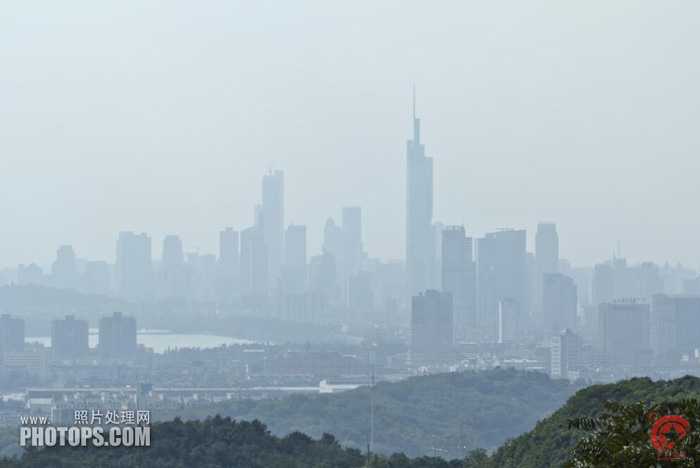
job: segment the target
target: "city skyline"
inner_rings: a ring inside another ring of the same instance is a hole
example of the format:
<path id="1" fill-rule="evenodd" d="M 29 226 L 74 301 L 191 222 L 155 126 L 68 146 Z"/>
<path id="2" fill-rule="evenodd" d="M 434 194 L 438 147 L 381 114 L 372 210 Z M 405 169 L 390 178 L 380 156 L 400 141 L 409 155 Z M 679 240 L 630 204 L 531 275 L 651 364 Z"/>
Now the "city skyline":
<path id="1" fill-rule="evenodd" d="M 41 13 L 19 3 L 7 7 L 0 50 L 6 71 L 0 79 L 4 105 L 0 112 L 1 168 L 6 195 L 0 202 L 4 219 L 0 247 L 0 265 L 51 261 L 57 245 L 72 244 L 81 257 L 109 258 L 118 231 L 148 232 L 154 240 L 178 233 L 190 250 L 215 253 L 218 230 L 251 224 L 251 205 L 258 202 L 259 176 L 271 168 L 284 170 L 289 195 L 285 209 L 288 223 L 308 225 L 310 253 L 320 242 L 320 228 L 340 206 L 361 206 L 365 217 L 365 249 L 385 258 L 403 258 L 405 188 L 402 173 L 405 140 L 410 132 L 410 86 L 416 83 L 423 120 L 422 136 L 436 162 L 434 219 L 449 225 L 463 224 L 472 238 L 506 225 L 533 233 L 539 221 L 557 222 L 562 240 L 562 258 L 589 265 L 608 257 L 619 240 L 625 257 L 700 266 L 694 246 L 700 227 L 689 219 L 697 193 L 692 175 L 697 167 L 697 64 L 690 59 L 697 34 L 690 19 L 700 6 L 658 8 L 624 0 L 601 10 L 588 5 L 566 11 L 551 4 L 495 6 L 454 4 L 445 10 L 410 2 L 363 3 L 334 7 L 304 3 L 296 7 L 212 3 L 193 17 L 183 5 L 172 5 L 167 14 L 134 1 L 96 9 L 86 2 L 60 8 L 48 4 Z M 392 35 L 384 34 L 386 24 L 392 24 Z"/>
<path id="2" fill-rule="evenodd" d="M 700 2 L 559 2 L 548 0 L 489 2 L 397 0 L 337 2 L 126 0 L 115 2 L 7 2 L 0 16 L 0 381 L 0 468 L 60 466 L 280 466 L 541 468 L 559 466 L 648 466 L 676 462 L 700 466 L 700 311 L 700 225 L 695 218 L 700 166 L 700 62 L 695 60 Z"/>
<path id="3" fill-rule="evenodd" d="M 439 288 L 439 278 L 435 268 L 439 266 L 439 251 L 426 252 L 439 245 L 440 230 L 458 226 L 464 228 L 466 234 L 473 238 L 511 230 L 524 231 L 526 236 L 526 252 L 536 254 L 542 227 L 551 228 L 556 239 L 557 233 L 557 220 L 539 220 L 534 223 L 536 229 L 513 226 L 491 227 L 482 232 L 470 231 L 467 223 L 451 224 L 433 216 L 434 200 L 438 196 L 439 188 L 434 187 L 435 162 L 426 151 L 421 135 L 421 121 L 416 112 L 416 92 L 414 84 L 412 91 L 411 108 L 412 131 L 407 141 L 406 160 L 404 167 L 407 182 L 404 203 L 406 209 L 404 242 L 408 239 L 414 226 L 408 221 L 410 212 L 418 197 L 418 208 L 423 226 L 422 240 L 425 260 L 431 266 L 421 267 L 423 278 L 419 287 L 411 286 L 410 247 L 405 243 L 403 256 L 393 257 L 371 252 L 375 258 L 390 261 L 401 261 L 406 266 L 409 296 L 430 289 Z M 169 231 L 149 247 L 151 260 L 156 264 L 163 260 L 167 262 L 167 243 L 176 240 L 179 244 L 180 255 L 201 255 L 221 255 L 221 231 L 233 229 L 239 233 L 248 229 L 258 228 L 263 230 L 262 237 L 266 245 L 272 242 L 273 259 L 268 258 L 268 282 L 273 283 L 281 280 L 281 249 L 285 230 L 289 227 L 300 226 L 307 228 L 308 224 L 291 222 L 285 215 L 284 206 L 290 197 L 285 194 L 285 170 L 268 168 L 260 177 L 262 188 L 252 199 L 250 223 L 230 224 L 221 227 L 214 234 L 216 239 L 210 239 L 206 249 L 186 245 L 177 231 Z M 35 264 L 48 271 L 55 269 L 68 250 L 74 258 L 91 263 L 111 262 L 116 266 L 119 262 L 119 253 L 113 257 L 95 258 L 78 255 L 72 243 L 59 244 L 55 256 L 44 261 L 32 260 L 23 263 L 0 265 L 0 270 Z M 648 257 L 637 258 L 627 257 L 622 249 L 623 242 L 617 239 L 608 255 L 593 259 L 589 262 L 577 263 L 571 260 L 576 256 L 559 256 L 560 245 L 557 237 L 555 263 L 561 260 L 578 267 L 592 267 L 616 258 L 628 259 L 639 262 L 654 261 Z M 310 255 L 324 252 L 323 228 L 311 229 L 311 238 L 317 241 L 319 245 L 310 247 Z M 325 224 L 334 219 L 343 220 L 338 211 L 345 217 L 346 210 L 362 210 L 363 207 L 342 205 L 325 218 Z M 118 246 L 123 234 L 152 237 L 149 231 L 120 230 L 114 235 Z M 667 258 L 656 263 L 696 267 L 692 262 L 672 262 Z M 416 166 L 415 157 L 429 163 L 427 169 Z M 273 229 L 265 226 L 265 218 L 273 220 Z M 357 234 L 364 239 L 365 235 L 363 229 Z M 296 188 L 292 188 L 291 192 L 296 193 Z M 417 182 L 410 181 L 417 177 Z M 476 248 L 471 253 L 476 254 Z"/>
<path id="4" fill-rule="evenodd" d="M 201 248 L 199 243 L 187 244 L 178 231 L 165 231 L 161 237 L 152 236 L 151 231 L 138 229 L 121 229 L 113 234 L 113 241 L 119 243 L 120 236 L 125 233 L 145 235 L 153 240 L 151 258 L 156 263 L 160 262 L 166 251 L 163 243 L 176 238 L 181 245 L 182 254 L 211 255 L 220 254 L 220 235 L 222 230 L 234 229 L 238 232 L 257 225 L 263 217 L 264 205 L 260 200 L 261 192 L 251 196 L 252 202 L 249 210 L 252 214 L 249 222 L 233 223 L 212 227 L 213 231 L 204 233 L 208 238 L 205 248 Z M 526 232 L 526 251 L 534 254 L 537 250 L 537 240 L 540 228 L 544 225 L 561 230 L 561 226 L 553 219 L 539 220 L 529 223 L 527 227 L 508 225 L 487 228 L 483 231 L 471 231 L 467 223 L 449 223 L 433 216 L 431 230 L 437 226 L 441 229 L 453 226 L 462 226 L 469 237 L 476 238 L 494 233 L 511 230 L 521 230 Z M 693 268 L 700 268 L 700 264 L 681 260 L 675 261 L 669 257 L 656 259 L 648 256 L 635 257 L 626 255 L 625 242 L 618 239 L 612 244 L 607 252 L 598 257 L 582 262 L 575 262 L 576 255 L 559 255 L 557 260 L 568 261 L 574 266 L 589 267 L 617 258 L 627 259 L 639 263 L 649 261 L 663 265 L 667 263 Z M 15 268 L 19 265 L 28 265 L 35 264 L 50 272 L 55 266 L 58 251 L 59 261 L 62 250 L 71 249 L 75 258 L 89 263 L 106 261 L 116 265 L 118 261 L 118 254 L 114 256 L 114 244 L 110 245 L 112 252 L 100 257 L 91 257 L 81 254 L 79 245 L 69 242 L 58 244 L 50 250 L 49 256 L 41 260 L 37 258 L 30 258 L 23 262 L 0 264 L 0 270 Z M 310 255 L 323 252 L 323 225 L 331 219 L 342 219 L 338 212 L 351 208 L 365 209 L 360 206 L 339 205 L 327 215 L 322 225 L 309 227 L 309 224 L 291 221 L 280 212 L 276 229 L 283 231 L 292 226 L 305 226 L 311 233 L 310 238 L 315 241 L 316 245 L 309 243 Z M 264 199 L 266 191 L 265 184 L 272 176 L 282 178 L 286 177 L 286 170 L 269 168 L 258 177 L 263 183 L 262 195 Z M 379 252 L 366 252 L 379 259 L 407 263 L 407 255 L 391 256 L 383 255 Z M 427 281 L 422 287 L 415 289 L 414 294 L 430 288 L 437 288 L 439 283 Z M 420 120 L 413 113 L 414 129 L 413 138 L 420 134 Z M 290 197 L 284 194 L 284 187 L 281 186 L 283 205 Z M 430 260 L 434 262 L 440 255 L 437 251 Z M 436 241 L 435 233 L 431 233 L 431 242 Z M 399 249 L 406 253 L 406 246 Z M 570 247 L 564 251 L 576 251 Z M 430 188 L 439 193 L 439 188 Z M 402 205 L 407 206 L 406 198 Z M 366 229 L 366 220 L 362 229 Z M 425 158 L 432 163 L 432 158 Z M 434 193 L 433 198 L 437 197 L 438 193 Z M 362 238 L 367 238 L 363 231 Z M 282 261 L 276 260 L 277 265 Z M 420 147 L 424 145 L 419 141 Z M 409 139 L 409 144 L 414 140 Z"/>

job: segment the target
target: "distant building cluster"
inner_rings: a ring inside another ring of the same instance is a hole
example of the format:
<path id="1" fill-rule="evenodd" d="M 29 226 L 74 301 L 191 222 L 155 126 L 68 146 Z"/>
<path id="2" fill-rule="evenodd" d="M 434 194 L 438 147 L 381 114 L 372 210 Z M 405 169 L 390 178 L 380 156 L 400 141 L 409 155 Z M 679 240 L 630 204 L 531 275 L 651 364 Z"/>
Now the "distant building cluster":
<path id="1" fill-rule="evenodd" d="M 81 259 L 70 245 L 60 246 L 49 272 L 34 264 L 18 266 L 12 273 L 5 273 L 6 282 L 40 285 L 98 295 L 110 296 L 145 304 L 160 302 L 211 304 L 213 310 L 302 323 L 348 325 L 364 331 L 379 327 L 401 329 L 413 362 L 447 361 L 470 345 L 513 350 L 513 360 L 526 353 L 517 348 L 527 344 L 538 362 L 554 376 L 565 378 L 608 369 L 639 369 L 650 364 L 671 366 L 700 359 L 700 278 L 696 272 L 676 265 L 630 264 L 617 252 L 613 258 L 590 267 L 574 267 L 560 256 L 560 238 L 555 223 L 539 222 L 534 238 L 534 252 L 528 251 L 528 237 L 525 229 L 504 228 L 473 237 L 464 225 L 444 224 L 434 219 L 434 160 L 427 155 L 414 103 L 413 132 L 406 145 L 405 261 L 389 261 L 369 256 L 364 246 L 363 211 L 359 206 L 343 206 L 337 220 L 331 216 L 323 226 L 321 246 L 313 251 L 307 246 L 307 225 L 288 223 L 285 214 L 285 173 L 272 170 L 262 176 L 259 205 L 255 205 L 250 225 L 221 229 L 217 254 L 189 252 L 178 234 L 164 236 L 160 258 L 154 258 L 151 237 L 146 233 L 122 232 L 117 235 L 114 262 Z M 104 359 L 132 354 L 136 349 L 134 320 L 117 314 L 99 322 L 99 354 Z M 88 348 L 87 323 L 70 316 L 52 323 L 52 354 L 68 358 L 83 355 Z M 0 327 L 0 349 L 4 354 L 21 353 L 22 322 L 4 315 Z"/>
<path id="2" fill-rule="evenodd" d="M 285 224 L 284 172 L 272 171 L 262 177 L 262 202 L 255 207 L 252 225 L 238 229 L 227 227 L 220 232 L 218 255 L 186 252 L 182 238 L 174 234 L 165 236 L 162 242 L 161 258 L 153 258 L 151 237 L 147 233 L 121 232 L 117 236 L 114 262 L 81 260 L 70 245 L 60 246 L 50 272 L 45 272 L 36 264 L 20 265 L 7 282 L 23 285 L 39 285 L 91 294 L 105 295 L 134 302 L 183 301 L 224 304 L 245 313 L 301 322 L 364 321 L 372 320 L 377 314 L 397 312 L 398 302 L 405 299 L 403 279 L 404 270 L 401 263 L 369 258 L 363 247 L 363 221 L 361 208 L 356 206 L 342 207 L 340 223 L 329 217 L 323 230 L 323 241 L 320 251 L 310 257 L 307 247 L 307 227 L 299 224 Z M 383 317 L 388 321 L 397 320 L 397 314 Z"/>
<path id="3" fill-rule="evenodd" d="M 411 302 L 411 356 L 419 362 L 433 362 L 460 350 L 459 343 L 497 343 L 502 349 L 514 349 L 527 343 L 543 350 L 532 363 L 541 365 L 555 378 L 597 377 L 602 372 L 632 373 L 698 361 L 700 349 L 700 280 L 695 272 L 667 265 L 662 268 L 652 263 L 628 265 L 625 259 L 617 257 L 589 268 L 574 268 L 560 257 L 558 232 L 555 223 L 539 223 L 535 237 L 535 253 L 527 252 L 527 234 L 525 230 L 501 229 L 475 239 L 467 236 L 464 226 L 446 226 L 433 220 L 433 159 L 426 156 L 425 146 L 420 139 L 420 122 L 413 111 L 414 136 L 407 144 L 406 280 Z"/>
<path id="4" fill-rule="evenodd" d="M 133 358 L 138 350 L 136 320 L 132 317 L 123 316 L 120 312 L 116 312 L 111 316 L 102 317 L 99 321 L 97 346 L 94 350 L 90 346 L 90 328 L 87 320 L 78 319 L 72 315 L 68 315 L 61 319 L 52 320 L 50 326 L 50 347 L 33 344 L 26 344 L 26 331 L 25 320 L 5 314 L 0 317 L 0 365 L 11 368 L 26 368 L 38 371 L 45 370 L 48 361 L 75 361 L 95 358 L 127 361 Z"/>

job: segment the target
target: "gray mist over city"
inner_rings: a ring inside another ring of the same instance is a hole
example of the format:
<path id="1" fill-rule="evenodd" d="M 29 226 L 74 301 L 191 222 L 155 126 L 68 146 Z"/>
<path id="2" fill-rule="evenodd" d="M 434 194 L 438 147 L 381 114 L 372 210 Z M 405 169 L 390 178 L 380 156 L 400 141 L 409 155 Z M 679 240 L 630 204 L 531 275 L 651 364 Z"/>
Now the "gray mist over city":
<path id="1" fill-rule="evenodd" d="M 105 3 L 77 0 L 66 2 L 8 2 L 0 15 L 0 214 L 0 456 L 17 456 L 16 466 L 42 466 L 15 443 L 18 418 L 45 417 L 54 424 L 75 424 L 79 413 L 119 409 L 127 426 L 130 411 L 165 427 L 175 418 L 205 421 L 215 415 L 262 421 L 276 438 L 298 431 L 326 443 L 330 437 L 369 468 L 443 465 L 381 465 L 391 453 L 464 461 L 464 466 L 538 466 L 499 461 L 508 440 L 532 430 L 577 392 L 642 376 L 658 380 L 700 374 L 700 224 L 696 219 L 700 110 L 697 2 L 481 2 L 355 1 L 244 2 L 126 1 Z"/>

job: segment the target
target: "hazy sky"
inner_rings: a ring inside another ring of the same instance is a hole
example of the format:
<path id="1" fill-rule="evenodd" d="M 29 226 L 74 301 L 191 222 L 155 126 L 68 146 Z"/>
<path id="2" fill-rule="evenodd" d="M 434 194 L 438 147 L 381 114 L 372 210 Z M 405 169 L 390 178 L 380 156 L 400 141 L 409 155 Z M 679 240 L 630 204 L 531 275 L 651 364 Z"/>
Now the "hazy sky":
<path id="1" fill-rule="evenodd" d="M 309 254 L 318 252 L 324 219 L 339 216 L 342 205 L 361 205 L 364 211 L 366 246 L 371 256 L 403 257 L 405 169 L 405 141 L 410 133 L 410 87 L 416 83 L 424 140 L 436 166 L 436 221 L 464 225 L 475 236 L 503 226 L 528 228 L 531 244 L 538 219 L 558 223 L 562 255 L 585 265 L 608 257 L 619 239 L 624 253 L 632 258 L 700 264 L 698 223 L 700 125 L 698 44 L 700 1 L 515 1 L 503 2 L 375 0 L 371 1 L 93 1 L 3 1 L 0 24 L 0 266 L 37 261 L 49 265 L 59 244 L 72 243 L 80 257 L 113 260 L 118 230 L 150 232 L 158 256 L 163 235 L 177 232 L 189 251 L 216 252 L 218 231 L 225 226 L 244 227 L 252 222 L 253 205 L 260 200 L 260 178 L 269 167 L 286 172 L 287 221 L 309 225 Z"/>

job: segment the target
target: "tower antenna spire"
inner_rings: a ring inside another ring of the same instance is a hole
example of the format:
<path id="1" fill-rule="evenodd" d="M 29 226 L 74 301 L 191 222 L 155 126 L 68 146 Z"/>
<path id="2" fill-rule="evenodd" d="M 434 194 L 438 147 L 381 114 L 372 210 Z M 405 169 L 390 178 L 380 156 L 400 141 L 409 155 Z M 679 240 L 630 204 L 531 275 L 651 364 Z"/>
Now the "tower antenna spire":
<path id="1" fill-rule="evenodd" d="M 413 118 L 415 121 L 416 117 L 416 89 L 415 82 L 412 86 L 412 110 Z"/>
<path id="2" fill-rule="evenodd" d="M 416 88 L 415 83 L 412 86 L 412 102 L 413 124 L 413 140 L 417 145 L 420 141 L 420 122 L 417 117 L 416 110 Z"/>

